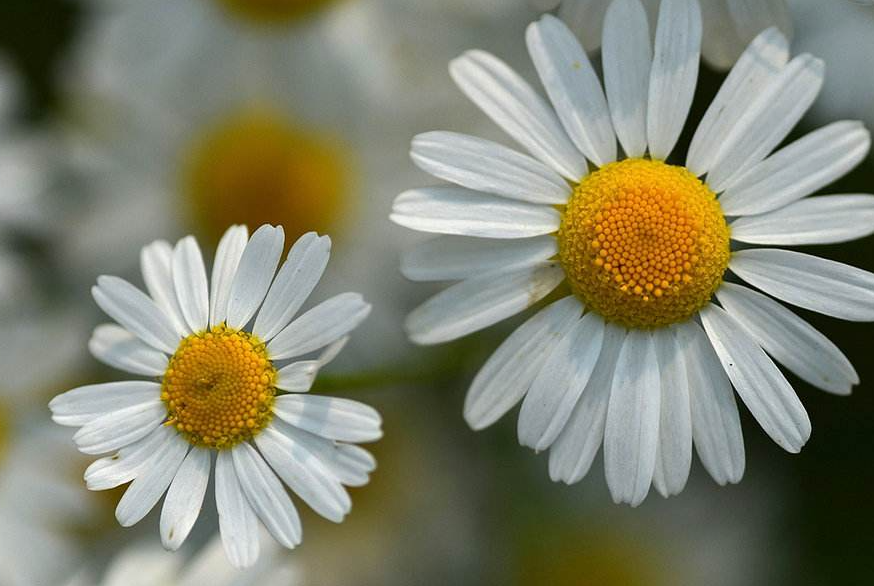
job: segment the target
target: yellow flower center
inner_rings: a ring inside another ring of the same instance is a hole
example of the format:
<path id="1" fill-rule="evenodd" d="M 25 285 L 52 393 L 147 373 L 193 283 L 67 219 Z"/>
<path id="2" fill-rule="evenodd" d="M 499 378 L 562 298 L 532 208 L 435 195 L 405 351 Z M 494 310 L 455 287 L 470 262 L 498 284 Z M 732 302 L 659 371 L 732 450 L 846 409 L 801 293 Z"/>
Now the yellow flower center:
<path id="1" fill-rule="evenodd" d="M 168 424 L 172 425 L 194 445 L 220 449 L 232 447 L 255 436 L 271 422 L 277 371 L 270 361 L 263 343 L 250 333 L 219 326 L 209 331 L 190 335 L 182 341 L 170 361 L 163 380 L 161 397 L 168 409 Z"/>
<path id="2" fill-rule="evenodd" d="M 232 16 L 242 19 L 252 24 L 265 25 L 287 25 L 318 11 L 337 0 L 217 0 L 218 4 Z"/>
<path id="3" fill-rule="evenodd" d="M 335 231 L 337 221 L 343 216 L 349 199 L 348 157 L 339 141 L 297 127 L 281 115 L 265 109 L 247 109 L 234 115 L 199 138 L 186 153 L 183 168 L 184 192 L 188 195 L 195 222 L 213 242 L 217 242 L 228 226 L 234 224 L 261 225 L 267 223 L 282 225 L 286 233 L 286 241 L 293 242 L 303 233 L 313 230 L 323 233 Z"/>
<path id="4" fill-rule="evenodd" d="M 558 234 L 559 256 L 573 291 L 590 308 L 608 320 L 630 328 L 657 328 L 686 320 L 707 303 L 720 284 L 729 261 L 729 230 L 714 193 L 687 169 L 652 160 L 628 159 L 607 165 L 583 179 L 576 188 L 566 208 Z"/>

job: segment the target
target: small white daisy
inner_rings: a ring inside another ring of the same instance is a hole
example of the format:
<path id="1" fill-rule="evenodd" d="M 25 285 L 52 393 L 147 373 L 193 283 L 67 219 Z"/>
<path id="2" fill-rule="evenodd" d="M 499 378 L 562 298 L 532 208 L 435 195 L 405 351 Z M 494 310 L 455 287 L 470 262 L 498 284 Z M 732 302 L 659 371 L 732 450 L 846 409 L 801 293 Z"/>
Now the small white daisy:
<path id="1" fill-rule="evenodd" d="M 718 483 L 739 482 L 744 470 L 744 449 L 732 385 L 765 431 L 784 449 L 797 453 L 811 435 L 810 421 L 797 395 L 768 354 L 804 380 L 831 393 L 848 394 L 859 379 L 849 361 L 827 338 L 773 299 L 742 285 L 724 281 L 728 271 L 770 295 L 797 306 L 847 320 L 874 321 L 874 275 L 842 264 L 778 248 L 749 248 L 731 253 L 730 241 L 775 246 L 844 242 L 874 231 L 874 197 L 864 194 L 805 197 L 846 173 L 868 154 L 871 135 L 859 122 L 841 121 L 817 130 L 774 152 L 815 98 L 823 80 L 823 63 L 807 54 L 789 60 L 787 39 L 774 28 L 759 35 L 733 68 L 695 132 L 685 165 L 665 163 L 683 128 L 696 86 L 702 28 L 697 1 L 664 0 L 652 50 L 645 9 L 638 0 L 615 0 L 606 13 L 603 42 L 604 90 L 584 51 L 566 25 L 549 15 L 528 27 L 527 45 L 554 110 L 515 72 L 491 54 L 473 50 L 451 63 L 450 72 L 464 93 L 533 156 L 474 137 L 445 132 L 426 133 L 413 139 L 412 158 L 423 170 L 459 186 L 413 189 L 397 197 L 391 219 L 411 229 L 449 235 L 425 242 L 406 256 L 401 271 L 420 281 L 461 280 L 411 313 L 406 324 L 413 342 L 437 344 L 475 332 L 530 307 L 564 283 L 572 293 L 540 311 L 504 341 L 476 377 L 465 401 L 464 416 L 473 429 L 488 427 L 523 399 L 518 428 L 520 442 L 537 450 L 551 448 L 549 466 L 553 480 L 580 481 L 603 442 L 607 482 L 615 500 L 639 505 L 653 483 L 662 495 L 680 493 L 688 478 L 693 442 L 705 466 Z M 617 157 L 617 138 L 626 156 Z"/>
<path id="2" fill-rule="evenodd" d="M 356 289 L 375 304 L 370 317 L 344 351 L 342 367 L 381 368 L 408 345 L 402 332 L 403 311 L 415 294 L 395 268 L 403 237 L 384 238 L 385 211 L 396 193 L 422 176 L 396 155 L 421 128 L 419 114 L 461 125 L 480 119 L 473 108 L 458 108 L 457 97 L 440 79 L 447 61 L 479 38 L 495 39 L 502 51 L 517 38 L 505 33 L 508 26 L 522 30 L 530 12 L 524 4 L 493 0 L 449 0 L 436 4 L 430 0 L 321 0 L 322 7 L 283 25 L 257 27 L 218 8 L 221 0 L 96 0 L 84 23 L 87 28 L 65 73 L 70 104 L 78 113 L 66 136 L 77 148 L 74 168 L 82 177 L 81 204 L 72 209 L 60 233 L 61 266 L 70 267 L 71 281 L 90 284 L 99 272 L 127 275 L 138 252 L 157 232 L 174 238 L 194 233 L 204 247 L 215 244 L 231 223 L 282 225 L 289 241 L 310 230 L 334 235 L 335 258 L 325 284 L 330 291 L 334 282 L 356 282 Z"/>
<path id="3" fill-rule="evenodd" d="M 199 515 L 215 455 L 215 490 L 221 536 L 232 565 L 245 568 L 256 561 L 259 549 L 257 516 L 279 543 L 290 549 L 301 541 L 300 519 L 283 483 L 321 515 L 339 523 L 352 507 L 344 486 L 365 485 L 376 463 L 368 452 L 352 444 L 381 438 L 381 418 L 374 409 L 352 400 L 307 394 L 319 369 L 338 354 L 350 332 L 369 314 L 370 306 L 356 293 L 339 294 L 293 319 L 323 275 L 330 253 L 330 238 L 309 232 L 296 241 L 274 279 L 284 244 L 284 230 L 264 224 L 250 237 L 245 226 L 230 227 L 219 243 L 210 283 L 196 239 L 186 236 L 174 246 L 159 240 L 142 249 L 141 268 L 149 296 L 118 277 L 101 276 L 92 291 L 96 303 L 120 325 L 100 325 L 88 345 L 96 358 L 112 366 L 153 379 L 82 386 L 54 398 L 49 405 L 56 423 L 80 428 L 73 438 L 81 453 L 110 455 L 95 461 L 84 474 L 88 489 L 103 490 L 133 481 L 118 504 L 115 516 L 124 527 L 140 522 L 166 491 L 159 528 L 164 546 L 174 551 L 183 543 Z M 293 362 L 289 360 L 322 349 L 315 359 Z"/>
<path id="4" fill-rule="evenodd" d="M 273 544 L 268 545 L 255 565 L 245 570 L 234 569 L 226 560 L 220 539 L 216 537 L 187 561 L 158 547 L 145 544 L 131 545 L 114 557 L 100 579 L 96 579 L 90 571 L 84 570 L 66 582 L 64 586 L 116 586 L 120 585 L 161 586 L 252 586 L 258 585 L 293 586 L 302 582 L 301 573 L 294 562 L 285 558 L 283 550 Z"/>
<path id="5" fill-rule="evenodd" d="M 718 69 L 727 69 L 732 66 L 745 48 L 760 32 L 772 26 L 778 27 L 788 38 L 792 35 L 792 19 L 785 0 L 702 0 L 703 33 L 702 56 L 710 65 Z M 535 8 L 544 11 L 557 9 L 557 14 L 578 36 L 587 52 L 599 49 L 601 42 L 601 28 L 610 0 L 529 0 Z M 644 0 L 644 4 L 651 18 L 657 15 L 659 0 Z"/>

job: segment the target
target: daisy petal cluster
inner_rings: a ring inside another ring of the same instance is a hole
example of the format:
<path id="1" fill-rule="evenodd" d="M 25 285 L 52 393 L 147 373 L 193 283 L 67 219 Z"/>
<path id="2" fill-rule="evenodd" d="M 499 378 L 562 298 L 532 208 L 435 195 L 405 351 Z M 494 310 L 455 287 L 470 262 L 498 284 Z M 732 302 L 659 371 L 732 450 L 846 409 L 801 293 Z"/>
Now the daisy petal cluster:
<path id="1" fill-rule="evenodd" d="M 784 35 L 791 36 L 793 29 L 792 19 L 786 0 L 758 0 L 751 2 L 744 0 L 702 0 L 701 5 L 703 21 L 703 33 L 702 56 L 713 67 L 724 70 L 731 67 L 749 43 L 763 30 L 772 26 L 779 28 Z M 610 0 L 529 0 L 533 7 L 542 11 L 556 10 L 556 14 L 576 33 L 586 51 L 591 52 L 601 47 L 601 29 Z M 660 0 L 643 0 L 650 17 L 657 16 Z"/>
<path id="2" fill-rule="evenodd" d="M 798 453 L 812 433 L 807 412 L 774 359 L 801 379 L 828 392 L 846 395 L 859 380 L 850 362 L 832 342 L 780 302 L 850 321 L 874 321 L 874 275 L 857 268 L 779 247 L 845 242 L 874 232 L 874 196 L 861 193 L 808 197 L 848 172 L 869 153 L 870 134 L 859 121 L 837 121 L 778 148 L 818 95 L 823 79 L 823 62 L 806 53 L 790 59 L 787 38 L 774 27 L 759 34 L 740 56 L 695 131 L 684 164 L 670 162 L 690 109 L 697 81 L 703 26 L 697 0 L 662 0 L 652 41 L 646 9 L 639 0 L 614 0 L 605 11 L 602 44 L 603 84 L 571 29 L 550 14 L 528 27 L 526 42 L 548 101 L 500 59 L 484 51 L 470 51 L 451 63 L 450 73 L 462 92 L 529 154 L 484 139 L 448 132 L 429 132 L 413 139 L 412 158 L 421 169 L 454 185 L 414 189 L 397 196 L 390 219 L 414 230 L 442 235 L 409 251 L 401 269 L 411 280 L 460 281 L 413 310 L 406 323 L 411 339 L 420 344 L 440 344 L 478 331 L 535 305 L 561 286 L 571 292 L 541 309 L 507 338 L 476 375 L 464 404 L 464 417 L 473 429 L 485 429 L 521 402 L 518 424 L 519 443 L 548 453 L 551 479 L 574 484 L 585 476 L 602 444 L 607 482 L 615 502 L 642 503 L 652 485 L 664 496 L 680 493 L 687 482 L 694 446 L 704 466 L 719 484 L 738 482 L 744 473 L 745 455 L 735 391 L 763 429 L 782 449 Z"/>
<path id="3" fill-rule="evenodd" d="M 330 238 L 308 232 L 295 243 L 277 272 L 284 245 L 283 228 L 264 225 L 250 236 L 245 226 L 232 226 L 220 239 L 210 279 L 196 239 L 186 236 L 174 246 L 159 240 L 142 249 L 141 268 L 148 294 L 119 277 L 101 276 L 92 291 L 96 303 L 118 323 L 98 326 L 88 346 L 96 358 L 109 365 L 150 379 L 88 385 L 61 394 L 49 403 L 56 423 L 79 428 L 73 439 L 81 452 L 92 455 L 108 454 L 88 467 L 84 477 L 90 490 L 104 490 L 130 482 L 115 512 L 123 527 L 137 524 L 165 494 L 159 531 L 165 548 L 179 549 L 198 518 L 213 467 L 221 539 L 234 567 L 249 567 L 259 558 L 258 519 L 284 547 L 292 548 L 302 540 L 301 522 L 286 486 L 323 517 L 339 523 L 352 508 L 345 486 L 365 485 L 376 461 L 355 443 L 375 441 L 381 436 L 381 418 L 374 409 L 352 400 L 307 394 L 321 368 L 337 355 L 351 331 L 365 319 L 371 308 L 357 293 L 339 294 L 296 316 L 323 275 L 330 255 Z M 319 352 L 307 360 L 294 359 Z"/>

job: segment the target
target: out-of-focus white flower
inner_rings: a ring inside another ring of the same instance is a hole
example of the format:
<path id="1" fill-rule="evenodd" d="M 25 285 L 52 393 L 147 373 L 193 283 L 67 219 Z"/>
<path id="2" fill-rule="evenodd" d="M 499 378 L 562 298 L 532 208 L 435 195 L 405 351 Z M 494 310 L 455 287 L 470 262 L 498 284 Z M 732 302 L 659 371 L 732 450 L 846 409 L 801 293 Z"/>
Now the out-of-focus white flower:
<path id="1" fill-rule="evenodd" d="M 525 6 L 491 0 L 441 2 L 397 0 L 333 1 L 287 25 L 264 27 L 233 18 L 213 0 L 187 2 L 106 0 L 92 3 L 86 34 L 66 81 L 81 122 L 72 132 L 77 166 L 88 175 L 86 202 L 72 217 L 61 248 L 77 274 L 93 280 L 98 270 L 127 271 L 138 249 L 158 235 L 177 236 L 190 231 L 214 242 L 231 223 L 280 223 L 292 239 L 311 229 L 333 234 L 337 260 L 325 279 L 338 286 L 354 286 L 374 302 L 374 313 L 340 362 L 373 364 L 393 360 L 407 344 L 401 334 L 402 308 L 409 306 L 410 289 L 395 268 L 398 250 L 411 236 L 400 231 L 386 233 L 385 213 L 394 192 L 422 176 L 401 157 L 410 133 L 421 129 L 421 113 L 447 127 L 467 127 L 476 112 L 448 89 L 446 61 L 464 47 L 479 41 L 494 49 L 520 45 L 507 29 L 522 31 Z"/>
<path id="2" fill-rule="evenodd" d="M 29 586 L 54 583 L 80 562 L 79 547 L 70 531 L 73 526 L 88 523 L 95 510 L 95 503 L 79 486 L 75 464 L 58 446 L 69 441 L 69 434 L 34 414 L 27 415 L 0 397 L 0 583 L 11 586 Z"/>
<path id="3" fill-rule="evenodd" d="M 238 570 L 231 566 L 224 555 L 218 535 L 186 562 L 179 554 L 170 553 L 156 546 L 145 544 L 133 544 L 114 557 L 100 579 L 96 579 L 91 571 L 83 570 L 71 580 L 64 582 L 65 586 L 285 586 L 304 585 L 296 563 L 287 558 L 279 547 L 267 543 L 258 561 L 254 566 L 245 570 Z"/>
<path id="4" fill-rule="evenodd" d="M 776 25 L 788 38 L 792 32 L 792 20 L 785 0 L 700 0 L 703 19 L 703 40 L 701 50 L 703 58 L 712 66 L 718 69 L 728 69 L 737 59 L 750 41 L 762 31 Z M 579 37 L 584 48 L 590 52 L 600 47 L 603 20 L 610 0 L 530 0 L 533 7 L 544 11 L 557 9 L 557 13 Z M 655 22 L 659 0 L 644 0 L 651 23 Z"/>
<path id="5" fill-rule="evenodd" d="M 653 486 L 665 496 L 681 492 L 688 477 L 694 444 L 706 468 L 718 483 L 739 482 L 746 464 L 734 389 L 767 434 L 788 452 L 799 452 L 811 434 L 811 422 L 797 394 L 770 356 L 801 378 L 825 391 L 846 396 L 860 380 L 849 360 L 822 334 L 769 296 L 723 278 L 728 270 L 751 286 L 790 304 L 849 321 L 874 321 L 874 273 L 814 256 L 772 247 L 843 242 L 873 233 L 874 195 L 808 196 L 851 171 L 870 152 L 871 134 L 860 121 L 837 121 L 776 150 L 818 95 L 824 75 L 823 62 L 806 53 L 789 60 L 788 40 L 774 27 L 760 33 L 741 56 L 697 126 L 684 165 L 666 163 L 686 123 L 697 83 L 702 24 L 698 0 L 662 0 L 652 47 L 645 9 L 638 0 L 613 0 L 604 20 L 603 85 L 578 41 L 563 22 L 549 14 L 530 26 L 525 37 L 549 103 L 501 59 L 482 51 L 469 51 L 451 63 L 453 78 L 464 93 L 531 155 L 480 138 L 449 132 L 428 132 L 413 139 L 411 157 L 423 170 L 454 185 L 412 189 L 397 196 L 390 219 L 402 226 L 439 236 L 409 251 L 401 268 L 413 281 L 459 281 L 411 312 L 406 323 L 411 340 L 427 346 L 461 338 L 526 310 L 564 284 L 572 293 L 542 309 L 512 333 L 479 371 L 465 400 L 464 417 L 474 430 L 492 425 L 521 401 L 518 425 L 519 442 L 538 451 L 550 449 L 550 475 L 555 481 L 576 482 L 585 476 L 602 444 L 607 482 L 615 501 L 639 505 Z M 732 251 L 732 242 L 766 246 Z"/>
<path id="6" fill-rule="evenodd" d="M 119 523 L 128 528 L 144 518 L 166 492 L 159 529 L 164 547 L 174 550 L 182 545 L 198 518 L 215 459 L 215 495 L 221 535 L 228 556 L 235 568 L 252 566 L 259 556 L 258 519 L 283 546 L 292 549 L 302 541 L 301 521 L 286 486 L 324 517 L 339 524 L 352 508 L 345 486 L 365 485 L 376 462 L 367 451 L 353 444 L 381 438 L 381 417 L 373 408 L 352 400 L 307 394 L 319 370 L 339 353 L 351 332 L 367 317 L 371 307 L 356 293 L 342 293 L 297 316 L 323 275 L 330 255 L 330 238 L 309 232 L 295 242 L 277 273 L 284 246 L 284 230 L 264 224 L 250 238 L 246 227 L 231 226 L 219 243 L 210 281 L 197 241 L 189 235 L 173 247 L 165 241 L 156 241 L 142 250 L 142 272 L 149 296 L 121 278 L 101 276 L 92 291 L 96 303 L 119 324 L 99 325 L 88 344 L 95 357 L 109 365 L 150 379 L 82 386 L 55 397 L 49 405 L 56 423 L 80 428 L 73 438 L 82 454 L 115 454 L 95 461 L 84 474 L 89 490 L 104 490 L 130 483 L 115 512 Z M 312 360 L 291 361 L 318 352 Z"/>
<path id="7" fill-rule="evenodd" d="M 70 441 L 69 433 L 52 425 L 45 414 L 44 399 L 60 385 L 68 384 L 82 363 L 84 346 L 81 339 L 83 322 L 71 312 L 38 312 L 20 308 L 23 312 L 13 318 L 5 315 L 0 325 L 3 335 L 0 344 L 0 366 L 5 374 L 0 389 L 0 584 L 12 586 L 28 586 L 53 583 L 79 562 L 80 553 L 71 529 L 92 525 L 97 503 L 80 489 L 81 459 L 72 459 L 56 447 Z M 35 356 L 45 352 L 52 347 L 51 359 L 40 361 L 38 366 L 28 367 Z"/>
<path id="8" fill-rule="evenodd" d="M 0 312 L 21 310 L 16 305 L 34 299 L 31 270 L 22 255 L 15 253 L 15 236 L 31 236 L 45 229 L 42 223 L 46 219 L 42 212 L 44 204 L 42 197 L 49 188 L 53 161 L 51 142 L 43 132 L 23 127 L 16 119 L 19 114 L 21 94 L 12 64 L 0 57 Z"/>
<path id="9" fill-rule="evenodd" d="M 837 117 L 851 117 L 863 119 L 870 125 L 874 125 L 874 69 L 870 61 L 874 53 L 874 10 L 870 1 L 866 6 L 854 1 L 835 2 L 822 2 L 818 0 L 790 0 L 798 34 L 795 44 L 796 50 L 812 52 L 824 60 L 828 70 L 820 97 L 811 109 L 811 116 L 818 121 L 833 119 Z"/>

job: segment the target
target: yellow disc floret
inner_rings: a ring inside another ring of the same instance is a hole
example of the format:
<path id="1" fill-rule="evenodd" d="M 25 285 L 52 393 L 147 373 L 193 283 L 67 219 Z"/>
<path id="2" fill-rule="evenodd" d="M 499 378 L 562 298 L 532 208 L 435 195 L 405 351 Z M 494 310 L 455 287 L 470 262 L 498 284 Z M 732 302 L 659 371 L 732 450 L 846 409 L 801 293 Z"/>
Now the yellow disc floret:
<path id="1" fill-rule="evenodd" d="M 183 154 L 183 190 L 196 223 L 215 243 L 230 225 L 242 223 L 255 226 L 267 223 L 283 225 L 289 243 L 308 231 L 335 232 L 338 221 L 348 215 L 350 157 L 339 141 L 329 136 L 300 127 L 280 113 L 265 107 L 249 107 L 231 114 L 197 138 Z"/>
<path id="2" fill-rule="evenodd" d="M 567 205 L 558 235 L 560 259 L 574 293 L 590 308 L 608 320 L 630 328 L 657 328 L 686 320 L 707 303 L 720 284 L 729 261 L 729 230 L 714 193 L 686 168 L 646 159 L 628 159 L 607 165 L 581 180 Z"/>
<path id="3" fill-rule="evenodd" d="M 242 19 L 253 24 L 272 25 L 286 25 L 318 11 L 327 5 L 338 0 L 217 0 L 219 5 L 231 15 Z"/>
<path id="4" fill-rule="evenodd" d="M 194 445 L 219 449 L 231 447 L 256 435 L 270 423 L 275 393 L 276 370 L 269 359 L 264 344 L 249 333 L 219 326 L 209 331 L 190 335 L 182 341 L 169 363 L 163 379 L 161 397 L 168 409 L 168 424 L 172 425 Z"/>

